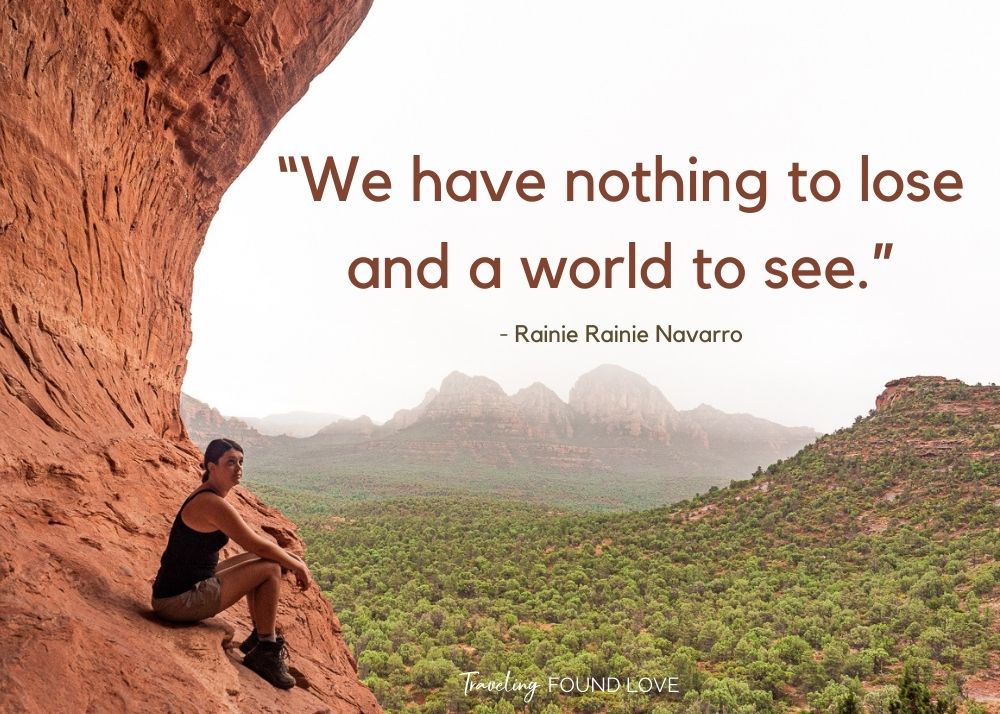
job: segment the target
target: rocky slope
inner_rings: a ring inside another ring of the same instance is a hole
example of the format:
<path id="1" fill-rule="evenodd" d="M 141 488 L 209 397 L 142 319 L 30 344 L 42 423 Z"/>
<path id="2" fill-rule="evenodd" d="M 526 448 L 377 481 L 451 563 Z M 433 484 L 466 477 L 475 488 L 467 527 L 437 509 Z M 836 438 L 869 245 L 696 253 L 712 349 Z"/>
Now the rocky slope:
<path id="1" fill-rule="evenodd" d="M 0 710 L 13 712 L 88 711 L 378 711 L 373 695 L 359 683 L 336 618 L 315 587 L 300 595 L 287 586 L 280 616 L 292 649 L 300 687 L 279 693 L 243 668 L 221 647 L 233 625 L 242 637 L 247 617 L 236 609 L 204 625 L 171 629 L 149 619 L 149 586 L 175 509 L 196 483 L 199 455 L 185 434 L 178 408 L 188 346 L 193 265 L 223 193 L 256 152 L 280 116 L 305 93 L 311 78 L 331 61 L 362 22 L 371 0 L 123 1 L 7 0 L 0 18 L 0 366 L 0 647 Z M 292 549 L 302 548 L 291 524 L 239 488 L 233 496 L 246 519 Z"/>
<path id="2" fill-rule="evenodd" d="M 1000 387 L 965 384 L 952 378 L 918 376 L 890 381 L 876 400 L 875 409 L 852 426 L 827 435 L 788 459 L 770 466 L 750 479 L 667 509 L 627 516 L 649 529 L 636 535 L 637 540 L 664 531 L 664 518 L 689 538 L 698 533 L 709 534 L 713 542 L 740 543 L 740 560 L 775 563 L 783 573 L 803 572 L 831 578 L 821 589 L 822 598 L 834 591 L 860 593 L 851 607 L 868 620 L 863 624 L 890 633 L 894 644 L 886 646 L 894 659 L 922 658 L 942 691 L 952 681 L 966 699 L 983 707 L 979 711 L 1000 712 L 1000 567 L 996 525 L 1000 509 Z M 872 692 L 874 680 L 891 681 L 899 676 L 899 661 L 885 672 L 869 674 L 864 689 Z M 966 614 L 978 624 L 972 635 L 953 623 Z M 946 628 L 950 647 L 938 648 L 934 636 Z M 802 597 L 805 592 L 785 583 L 784 591 Z M 717 566 L 740 584 L 741 573 Z M 931 583 L 930 593 L 918 585 Z M 838 617 L 823 623 L 829 629 Z"/>

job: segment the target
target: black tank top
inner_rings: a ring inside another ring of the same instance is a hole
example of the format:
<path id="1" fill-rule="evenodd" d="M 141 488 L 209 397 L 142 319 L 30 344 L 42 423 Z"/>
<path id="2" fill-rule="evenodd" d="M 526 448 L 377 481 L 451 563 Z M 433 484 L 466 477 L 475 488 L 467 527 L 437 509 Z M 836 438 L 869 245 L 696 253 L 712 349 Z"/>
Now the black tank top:
<path id="1" fill-rule="evenodd" d="M 195 492 L 184 501 L 173 522 L 166 548 L 161 558 L 161 565 L 153 585 L 153 598 L 171 597 L 189 590 L 198 582 L 213 576 L 219 559 L 219 552 L 230 540 L 223 532 L 218 530 L 208 533 L 204 533 L 193 530 L 183 522 L 181 515 L 185 506 L 198 495 L 205 492 L 216 493 L 213 489 L 207 488 Z"/>

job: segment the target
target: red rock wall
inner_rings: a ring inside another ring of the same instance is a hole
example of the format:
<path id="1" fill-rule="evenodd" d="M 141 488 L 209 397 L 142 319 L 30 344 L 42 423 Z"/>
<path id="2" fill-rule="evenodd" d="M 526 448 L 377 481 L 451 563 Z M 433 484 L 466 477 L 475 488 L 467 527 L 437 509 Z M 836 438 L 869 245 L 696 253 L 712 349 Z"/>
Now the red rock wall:
<path id="1" fill-rule="evenodd" d="M 172 630 L 147 619 L 148 588 L 172 518 L 183 495 L 197 484 L 197 453 L 184 433 L 177 407 L 190 339 L 190 306 L 194 263 L 223 192 L 255 154 L 266 135 L 358 28 L 371 0 L 163 0 L 10 0 L 0 3 L 0 640 L 0 711 L 378 710 L 372 695 L 360 685 L 330 609 L 316 589 L 292 595 L 290 581 L 280 613 L 304 687 L 279 693 L 244 669 L 220 647 L 228 622 L 241 638 L 248 619 L 241 609 L 210 625 Z M 237 499 L 246 518 L 294 548 L 302 548 L 289 523 L 245 493 Z"/>
<path id="2" fill-rule="evenodd" d="M 884 411 L 890 409 L 893 403 L 914 392 L 917 385 L 943 384 L 949 381 L 942 377 L 933 377 L 918 376 L 892 380 L 886 383 L 884 391 L 876 399 L 875 411 Z M 957 380 L 952 380 L 957 384 L 962 384 Z"/>

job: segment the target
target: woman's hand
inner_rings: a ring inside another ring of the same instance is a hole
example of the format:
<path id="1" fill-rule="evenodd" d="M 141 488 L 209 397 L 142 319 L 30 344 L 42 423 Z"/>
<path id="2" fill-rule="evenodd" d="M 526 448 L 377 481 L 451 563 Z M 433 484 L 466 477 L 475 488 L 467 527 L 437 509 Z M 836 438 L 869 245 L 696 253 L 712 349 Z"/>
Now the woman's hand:
<path id="1" fill-rule="evenodd" d="M 311 574 L 307 565 L 299 559 L 298 562 L 298 566 L 293 570 L 298 586 L 304 591 L 312 581 Z"/>

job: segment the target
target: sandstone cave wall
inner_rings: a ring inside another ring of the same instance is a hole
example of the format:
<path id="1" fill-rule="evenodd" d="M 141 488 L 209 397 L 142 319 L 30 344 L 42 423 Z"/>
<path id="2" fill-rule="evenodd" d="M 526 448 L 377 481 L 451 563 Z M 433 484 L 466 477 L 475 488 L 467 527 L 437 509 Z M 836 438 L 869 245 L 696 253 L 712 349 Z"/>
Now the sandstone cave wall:
<path id="1" fill-rule="evenodd" d="M 304 94 L 312 77 L 329 64 L 363 21 L 371 0 L 110 0 L 0 0 L 0 640 L 0 711 L 180 711 L 197 701 L 199 710 L 377 711 L 373 696 L 358 683 L 351 654 L 339 636 L 339 623 L 317 589 L 288 594 L 279 615 L 297 652 L 301 683 L 273 710 L 274 690 L 234 664 L 219 645 L 248 624 L 245 613 L 231 610 L 216 624 L 175 632 L 147 619 L 148 588 L 176 506 L 197 481 L 197 452 L 187 439 L 177 410 L 190 337 L 190 307 L 194 264 L 222 194 L 255 154 L 276 121 Z M 235 502 L 248 521 L 291 549 L 302 550 L 293 525 L 239 488 Z M 54 672 L 63 676 L 57 689 L 47 685 Z"/>

